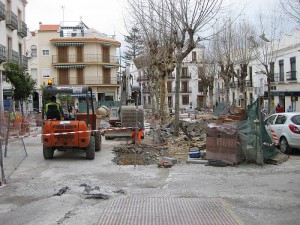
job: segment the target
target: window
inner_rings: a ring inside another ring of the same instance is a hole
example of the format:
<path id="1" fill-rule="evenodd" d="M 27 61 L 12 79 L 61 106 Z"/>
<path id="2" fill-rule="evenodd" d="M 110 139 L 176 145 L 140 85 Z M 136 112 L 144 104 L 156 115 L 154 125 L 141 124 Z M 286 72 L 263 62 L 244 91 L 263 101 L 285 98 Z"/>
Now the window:
<path id="1" fill-rule="evenodd" d="M 196 53 L 197 52 L 192 52 L 192 61 L 195 62 L 197 61 L 197 57 L 195 56 L 197 56 Z"/>
<path id="2" fill-rule="evenodd" d="M 204 67 L 198 67 L 198 78 L 202 78 L 200 77 L 205 75 L 204 72 Z"/>
<path id="3" fill-rule="evenodd" d="M 276 119 L 275 124 L 284 124 L 287 118 L 285 117 L 287 116 L 282 115 L 278 115 Z"/>
<path id="4" fill-rule="evenodd" d="M 43 68 L 42 73 L 43 78 L 50 78 L 50 68 Z"/>
<path id="5" fill-rule="evenodd" d="M 38 72 L 37 74 L 37 69 L 31 69 L 31 70 L 30 74 L 33 79 L 36 80 L 37 80 L 38 74 L 37 76 Z M 49 72 L 49 74 L 50 74 L 50 73 Z"/>
<path id="6" fill-rule="evenodd" d="M 253 71 L 252 66 L 249 66 L 249 70 L 250 84 L 251 88 L 253 85 Z"/>
<path id="7" fill-rule="evenodd" d="M 270 62 L 270 70 L 271 78 L 271 82 L 274 82 L 275 81 L 274 74 L 275 66 L 274 62 Z"/>
<path id="8" fill-rule="evenodd" d="M 291 57 L 290 60 L 290 66 L 291 70 L 287 75 L 287 79 L 290 80 L 296 80 L 296 57 Z"/>
<path id="9" fill-rule="evenodd" d="M 198 92 L 204 92 L 203 87 L 203 82 L 202 81 L 198 81 Z"/>
<path id="10" fill-rule="evenodd" d="M 265 119 L 265 125 L 273 124 L 273 122 L 276 117 L 276 115 L 272 115 L 274 116 L 270 116 L 266 121 Z"/>
<path id="11" fill-rule="evenodd" d="M 188 72 L 188 68 L 187 67 L 183 67 L 182 70 L 182 77 L 187 77 Z"/>
<path id="12" fill-rule="evenodd" d="M 189 96 L 188 95 L 184 95 L 183 97 L 182 95 L 182 104 L 184 105 L 188 105 L 189 103 Z"/>
<path id="13" fill-rule="evenodd" d="M 279 81 L 284 81 L 284 61 L 283 60 L 279 60 Z"/>
<path id="14" fill-rule="evenodd" d="M 167 83 L 167 89 L 168 93 L 172 93 L 172 83 L 173 82 L 169 81 Z"/>
<path id="15" fill-rule="evenodd" d="M 36 45 L 32 45 L 31 48 L 31 57 L 37 57 L 37 46 Z"/>
<path id="16" fill-rule="evenodd" d="M 49 56 L 50 55 L 49 46 L 43 46 L 42 49 L 42 55 L 45 56 Z"/>

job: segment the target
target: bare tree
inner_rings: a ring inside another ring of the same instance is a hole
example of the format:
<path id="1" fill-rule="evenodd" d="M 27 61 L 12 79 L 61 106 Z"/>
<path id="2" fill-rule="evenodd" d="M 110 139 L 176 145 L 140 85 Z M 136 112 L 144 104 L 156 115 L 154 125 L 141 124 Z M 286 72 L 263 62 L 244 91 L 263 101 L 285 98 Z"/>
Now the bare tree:
<path id="1" fill-rule="evenodd" d="M 215 59 L 216 63 L 217 62 L 220 69 L 219 74 L 222 79 L 224 83 L 225 93 L 225 102 L 229 104 L 230 101 L 229 98 L 230 82 L 233 76 L 235 76 L 233 51 L 234 35 L 232 27 L 232 23 L 230 22 L 228 26 L 225 26 L 225 28 L 215 34 L 212 40 L 212 49 Z M 224 24 L 227 23 L 227 20 L 224 20 Z"/>
<path id="2" fill-rule="evenodd" d="M 280 0 L 279 5 L 281 9 L 285 13 L 291 18 L 299 24 L 300 24 L 300 1 L 298 0 Z"/>
<path id="3" fill-rule="evenodd" d="M 216 22 L 216 17 L 219 12 L 223 1 L 221 0 L 135 0 L 128 0 L 130 4 L 132 15 L 139 25 L 139 29 L 144 31 L 145 42 L 150 50 L 149 53 L 155 53 L 148 57 L 153 59 L 152 65 L 158 69 L 160 75 L 161 89 L 160 105 L 162 117 L 166 116 L 165 106 L 167 105 L 166 96 L 166 78 L 174 69 L 176 64 L 175 106 L 175 135 L 178 135 L 179 111 L 179 99 L 180 81 L 181 65 L 183 60 L 195 47 L 195 38 L 198 33 L 206 31 L 206 29 L 211 28 L 212 24 Z M 152 45 L 156 42 L 156 46 Z"/>
<path id="4" fill-rule="evenodd" d="M 272 107 L 271 88 L 271 82 L 274 81 L 274 72 L 272 67 L 278 54 L 279 44 L 278 38 L 280 37 L 281 33 L 280 24 L 275 13 L 271 20 L 267 22 L 261 13 L 259 17 L 260 25 L 257 32 L 261 34 L 257 37 L 251 36 L 250 39 L 255 48 L 255 59 L 259 62 L 258 66 L 260 70 L 260 73 L 265 74 L 267 78 L 268 105 L 268 109 L 270 113 Z"/>
<path id="5" fill-rule="evenodd" d="M 255 50 L 251 42 L 249 42 L 249 37 L 254 36 L 254 29 L 249 22 L 244 19 L 241 20 L 234 24 L 233 51 L 232 49 L 233 60 L 235 65 L 239 65 L 239 71 L 238 73 L 234 73 L 235 77 L 238 79 L 238 83 L 240 87 L 239 91 L 241 96 L 241 106 L 246 109 L 247 103 L 247 95 L 245 91 L 246 82 L 246 78 L 248 77 L 247 69 L 248 71 L 248 66 L 253 57 Z"/>

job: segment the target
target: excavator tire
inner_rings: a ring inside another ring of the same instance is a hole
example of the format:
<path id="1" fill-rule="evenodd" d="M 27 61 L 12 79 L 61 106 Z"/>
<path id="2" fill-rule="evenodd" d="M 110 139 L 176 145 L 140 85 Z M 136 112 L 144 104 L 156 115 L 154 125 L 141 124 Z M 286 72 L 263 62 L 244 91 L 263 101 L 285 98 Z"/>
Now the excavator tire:
<path id="1" fill-rule="evenodd" d="M 43 153 L 44 159 L 52 159 L 54 154 L 54 149 L 50 147 L 43 147 Z"/>
<path id="2" fill-rule="evenodd" d="M 94 138 L 95 136 L 95 151 L 97 152 L 101 150 L 101 136 L 100 131 L 98 132 L 96 132 Z"/>
<path id="3" fill-rule="evenodd" d="M 86 148 L 86 159 L 93 160 L 95 157 L 95 140 L 94 136 L 91 136 L 89 145 Z"/>

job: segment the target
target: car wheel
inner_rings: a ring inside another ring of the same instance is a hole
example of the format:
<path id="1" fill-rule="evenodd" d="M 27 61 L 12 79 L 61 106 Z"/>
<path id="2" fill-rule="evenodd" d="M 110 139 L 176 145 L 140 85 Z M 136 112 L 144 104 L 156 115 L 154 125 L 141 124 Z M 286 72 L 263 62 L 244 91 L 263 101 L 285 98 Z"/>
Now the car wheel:
<path id="1" fill-rule="evenodd" d="M 291 153 L 291 148 L 289 146 L 287 141 L 285 137 L 282 137 L 280 140 L 280 148 L 281 152 L 287 154 Z"/>
<path id="2" fill-rule="evenodd" d="M 94 136 L 91 136 L 90 138 L 90 142 L 86 149 L 86 159 L 87 159 L 91 160 L 95 158 L 95 140 Z"/>
<path id="3" fill-rule="evenodd" d="M 43 153 L 44 159 L 52 159 L 54 154 L 54 149 L 50 147 L 43 147 Z"/>
<path id="4" fill-rule="evenodd" d="M 101 150 L 101 136 L 100 131 L 98 132 L 96 132 L 94 138 L 95 136 L 95 151 L 97 152 Z"/>

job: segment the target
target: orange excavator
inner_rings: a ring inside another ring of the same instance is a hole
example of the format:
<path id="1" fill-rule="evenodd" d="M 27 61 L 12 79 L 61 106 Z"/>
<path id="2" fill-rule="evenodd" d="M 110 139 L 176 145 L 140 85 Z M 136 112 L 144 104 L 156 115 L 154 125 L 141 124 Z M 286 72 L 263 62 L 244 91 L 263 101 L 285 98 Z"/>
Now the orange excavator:
<path id="1" fill-rule="evenodd" d="M 52 159 L 54 155 L 54 150 L 64 150 L 77 149 L 85 151 L 86 155 L 86 158 L 91 160 L 95 158 L 95 152 L 100 151 L 101 149 L 101 136 L 100 131 L 96 124 L 101 122 L 100 121 L 101 116 L 105 116 L 101 110 L 94 110 L 92 88 L 88 86 L 56 86 L 52 85 L 51 81 L 48 81 L 48 85 L 43 89 L 42 108 L 42 118 L 44 119 L 42 132 L 43 152 L 44 159 Z M 78 94 L 85 96 L 86 102 L 86 113 L 75 113 L 74 118 L 67 117 L 63 120 L 47 119 L 46 116 L 45 107 L 51 96 L 68 95 L 72 96 L 73 95 L 78 96 Z"/>

